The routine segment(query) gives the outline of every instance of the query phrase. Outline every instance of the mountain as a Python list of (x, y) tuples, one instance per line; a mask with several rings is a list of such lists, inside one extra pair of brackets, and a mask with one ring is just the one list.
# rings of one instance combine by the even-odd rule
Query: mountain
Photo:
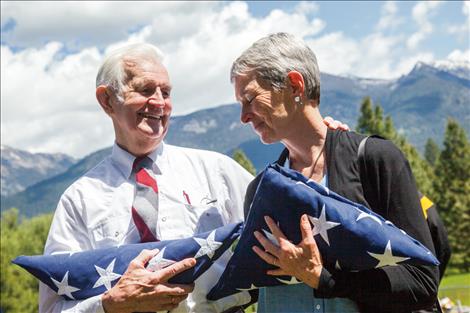
[(1, 145), (1, 196), (8, 196), (23, 190), (32, 185), (38, 182), (63, 172), (71, 166), (76, 160), (70, 156), (63, 154), (31, 153), (23, 150), (13, 148), (5, 145)]
[[(397, 129), (408, 137), (410, 142), (422, 151), (427, 138), (431, 137), (438, 143), (442, 142), (447, 117), (454, 117), (470, 134), (470, 62), (461, 64), (447, 63), (433, 64), (417, 63), (410, 73), (394, 80), (384, 80), (336, 76), (322, 73), (321, 78), (322, 90), (320, 108), (323, 116), (329, 115), (348, 123), (353, 129), (357, 123), (361, 101), (366, 96), (371, 96), (375, 104), (379, 102), (384, 109), (385, 115), (391, 115)], [(173, 117), (166, 142), (177, 145), (214, 150), (231, 156), (235, 148), (241, 148), (252, 161), (259, 172), (269, 162), (275, 160), (282, 149), (282, 144), (264, 146), (249, 126), (239, 123), (240, 109), (239, 104), (229, 104), (214, 108), (202, 110), (183, 116)], [(2, 200), (2, 210), (16, 205), (24, 215), (31, 216), (54, 209), (61, 194), (69, 184), (102, 159), (110, 150), (104, 149), (87, 156), (62, 174), (37, 183), (18, 193)], [(2, 186), (3, 184), (3, 167), (2, 169)]]
[(60, 196), (67, 187), (87, 171), (96, 165), (102, 160), (111, 152), (111, 148), (105, 148), (89, 155), (80, 160), (63, 173), (49, 178), (30, 186), (24, 190), (9, 197), (2, 197), (1, 206), (2, 211), (14, 207), (18, 208), (22, 214), (31, 217), (39, 214), (53, 211), (57, 205)]
[(187, 147), (207, 149), (224, 153), (234, 148), (242, 143), (257, 137), (252, 131), (250, 126), (245, 126), (240, 123), (240, 107), (236, 104), (223, 105), (215, 108), (202, 110), (183, 116), (176, 116), (171, 119), (170, 129), (165, 140), (167, 142), (173, 144)]

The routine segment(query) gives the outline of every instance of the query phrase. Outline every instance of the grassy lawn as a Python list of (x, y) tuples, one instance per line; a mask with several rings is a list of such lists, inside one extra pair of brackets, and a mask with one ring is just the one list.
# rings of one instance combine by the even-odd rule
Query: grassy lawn
[(466, 273), (468, 274), (464, 274), (445, 276), (442, 281), (439, 290), (439, 298), (449, 297), (455, 304), (459, 299), (463, 305), (470, 306), (470, 273)]

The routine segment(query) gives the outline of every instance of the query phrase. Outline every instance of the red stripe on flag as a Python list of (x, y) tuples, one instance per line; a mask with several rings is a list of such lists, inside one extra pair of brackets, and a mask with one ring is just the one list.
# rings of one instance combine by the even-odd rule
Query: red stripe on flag
[(157, 183), (154, 178), (149, 175), (147, 171), (143, 168), (137, 172), (136, 175), (136, 181), (139, 183), (152, 188), (155, 192), (156, 193), (158, 193), (158, 188)]
[(135, 224), (139, 232), (141, 239), (141, 243), (148, 242), (152, 242), (159, 241), (154, 235), (148, 227), (147, 225), (142, 218), (138, 213), (134, 207), (132, 207), (132, 216)]

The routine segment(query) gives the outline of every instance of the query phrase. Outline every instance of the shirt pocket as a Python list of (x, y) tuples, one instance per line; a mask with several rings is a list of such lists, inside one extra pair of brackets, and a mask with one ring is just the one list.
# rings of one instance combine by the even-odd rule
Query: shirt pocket
[(202, 233), (213, 230), (226, 224), (220, 212), (218, 207), (215, 205), (207, 205), (201, 204), (199, 205), (186, 205), (186, 209), (188, 218), (190, 223), (195, 226), (194, 230), (194, 234)]
[[(139, 240), (134, 223), (132, 221), (130, 215), (124, 215), (126, 216), (111, 217), (104, 220), (97, 224), (92, 230), (92, 234), (95, 244), (95, 248), (102, 248), (107, 247), (116, 246), (120, 244), (132, 242), (138, 242)], [(132, 236), (137, 234), (136, 240), (133, 241)]]

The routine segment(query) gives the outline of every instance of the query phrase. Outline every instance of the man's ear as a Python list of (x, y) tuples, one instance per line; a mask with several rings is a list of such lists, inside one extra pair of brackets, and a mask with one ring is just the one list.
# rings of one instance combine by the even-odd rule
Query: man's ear
[(108, 115), (113, 113), (113, 108), (111, 104), (111, 94), (107, 87), (103, 85), (101, 85), (96, 88), (96, 97), (99, 103), (103, 109)]
[(289, 83), (292, 89), (293, 95), (294, 96), (302, 96), (304, 92), (305, 88), (305, 83), (303, 77), (301, 73), (297, 71), (291, 71), (287, 74), (289, 81)]

